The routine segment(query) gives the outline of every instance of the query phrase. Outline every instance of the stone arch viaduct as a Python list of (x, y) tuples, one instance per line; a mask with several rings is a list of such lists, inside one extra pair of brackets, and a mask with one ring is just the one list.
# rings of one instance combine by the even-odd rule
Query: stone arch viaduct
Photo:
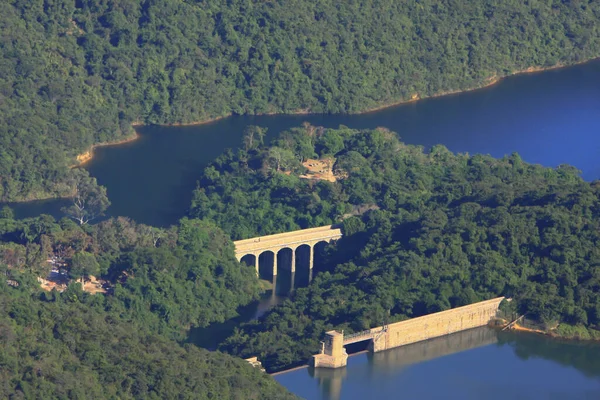
[(309, 249), (309, 267), (312, 271), (314, 260), (314, 247), (317, 243), (322, 242), (329, 243), (342, 237), (341, 229), (331, 225), (321, 227), (305, 229), (278, 234), (264, 236), (251, 238), (234, 242), (236, 259), (241, 262), (243, 257), (249, 255), (254, 255), (256, 272), (258, 276), (259, 270), (259, 257), (262, 253), (269, 252), (273, 252), (273, 276), (277, 276), (277, 255), (280, 250), (289, 248), (292, 252), (291, 263), (291, 272), (295, 272), (295, 253), (299, 246), (308, 245)]

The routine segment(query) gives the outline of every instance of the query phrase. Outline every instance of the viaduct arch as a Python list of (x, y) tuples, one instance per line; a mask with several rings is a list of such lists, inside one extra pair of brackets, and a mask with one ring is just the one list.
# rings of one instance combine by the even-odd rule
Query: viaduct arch
[(277, 276), (277, 256), (280, 250), (286, 249), (290, 249), (292, 253), (291, 260), (291, 271), (295, 273), (296, 250), (301, 246), (308, 245), (309, 249), (309, 267), (311, 271), (314, 263), (314, 247), (317, 243), (322, 242), (329, 243), (342, 237), (341, 229), (332, 225), (322, 227), (305, 229), (277, 234), (257, 237), (236, 241), (234, 242), (235, 248), (235, 257), (241, 262), (242, 258), (248, 255), (254, 255), (256, 273), (259, 274), (259, 259), (260, 255), (266, 252), (272, 252), (274, 256), (273, 259), (273, 276)]

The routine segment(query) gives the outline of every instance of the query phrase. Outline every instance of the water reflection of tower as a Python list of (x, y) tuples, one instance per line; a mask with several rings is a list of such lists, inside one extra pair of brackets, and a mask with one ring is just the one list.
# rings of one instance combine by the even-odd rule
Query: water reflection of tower
[(333, 400), (338, 400), (340, 399), (342, 384), (347, 372), (346, 368), (328, 369), (330, 368), (315, 368), (309, 367), (309, 375), (318, 380), (319, 386), (321, 390), (323, 397)]

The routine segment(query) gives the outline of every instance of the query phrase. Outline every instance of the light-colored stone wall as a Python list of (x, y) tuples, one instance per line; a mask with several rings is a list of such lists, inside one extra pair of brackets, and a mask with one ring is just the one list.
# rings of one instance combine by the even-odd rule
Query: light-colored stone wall
[[(385, 327), (378, 327), (365, 332), (361, 337), (371, 341), (370, 350), (374, 352), (378, 352), (447, 335), (453, 333), (487, 325), (496, 315), (500, 304), (504, 296), (493, 299), (412, 319), (391, 324)], [(320, 354), (313, 356), (313, 365), (317, 367), (336, 368), (346, 365), (347, 355), (343, 347), (344, 343), (343, 335), (335, 331), (326, 332), (324, 349)], [(355, 341), (351, 338), (348, 343)]]
[(329, 241), (338, 239), (342, 237), (341, 229), (329, 226), (300, 230), (278, 234), (252, 238), (236, 241), (234, 243), (236, 256), (240, 258), (247, 254), (258, 254), (265, 251), (272, 251), (275, 253), (283, 248), (288, 248), (295, 249), (304, 244), (313, 245), (321, 241)]
[[(377, 352), (400, 346), (425, 340), (485, 325), (496, 316), (500, 303), (505, 297), (500, 297), (490, 300), (481, 302), (412, 319), (388, 325), (387, 332), (377, 338), (372, 345), (372, 351)], [(382, 328), (374, 328), (374, 330), (380, 331)]]
[(241, 262), (242, 258), (248, 255), (254, 256), (254, 263), (257, 275), (259, 275), (259, 258), (262, 253), (267, 252), (272, 252), (274, 257), (272, 267), (273, 276), (277, 275), (278, 270), (277, 265), (277, 255), (280, 250), (289, 248), (292, 252), (290, 270), (294, 273), (296, 257), (295, 252), (300, 246), (305, 245), (309, 246), (309, 270), (312, 270), (314, 261), (314, 252), (313, 248), (317, 243), (322, 242), (329, 243), (342, 237), (342, 230), (331, 225), (326, 226), (288, 232), (273, 235), (269, 235), (241, 240), (234, 242), (235, 248), (235, 255), (237, 260)]

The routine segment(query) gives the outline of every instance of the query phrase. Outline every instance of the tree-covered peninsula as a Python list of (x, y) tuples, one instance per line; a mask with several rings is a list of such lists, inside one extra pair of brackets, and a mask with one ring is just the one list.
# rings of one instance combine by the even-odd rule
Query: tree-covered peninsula
[(599, 3), (579, 1), (459, 0), (384, 1), (310, 0), (272, 1), (235, 0), (231, 1), (168, 0), (164, 1), (115, 0), (0, 1), (0, 116), (0, 202), (72, 194), (69, 165), (94, 143), (121, 140), (132, 135), (131, 123), (188, 123), (231, 114), (287, 112), (356, 112), (405, 100), (482, 86), (499, 77), (530, 68), (570, 64), (600, 56)]
[[(600, 317), (600, 253), (596, 244), (600, 241), (600, 185), (583, 181), (576, 169), (564, 165), (554, 169), (524, 163), (517, 154), (498, 159), (481, 155), (454, 154), (438, 145), (426, 152), (420, 147), (404, 145), (394, 133), (382, 128), (373, 130), (323, 129), (308, 125), (285, 132), (269, 146), (262, 146), (255, 141), (236, 152), (227, 152), (206, 168), (194, 197), (191, 215), (220, 225), (235, 238), (341, 222), (345, 236), (327, 252), (327, 271), (318, 274), (309, 287), (297, 290), (292, 298), (255, 322), (246, 323), (221, 348), (237, 355), (258, 355), (269, 368), (278, 369), (306, 359), (318, 349), (323, 332), (332, 328), (359, 331), (388, 322), (414, 317), (502, 295), (513, 297), (514, 310), (566, 335), (578, 328), (578, 334), (598, 336)], [(331, 175), (311, 176), (304, 167), (324, 159), (331, 168)], [(252, 135), (258, 128), (251, 128), (246, 135)]]
[[(0, 212), (0, 352), (0, 398), (92, 399), (159, 399), (280, 399), (294, 398), (271, 378), (242, 359), (185, 344), (190, 326), (204, 326), (236, 316), (235, 309), (257, 298), (260, 291), (254, 272), (248, 269), (241, 269), (233, 254), (233, 244), (221, 230), (206, 222), (195, 220), (182, 220), (178, 226), (165, 230), (137, 224), (125, 218), (112, 219), (93, 225), (79, 225), (67, 218), (57, 221), (47, 216), (24, 220), (13, 220), (7, 208)], [(84, 292), (78, 280), (101, 276), (102, 287), (95, 287), (88, 282)], [(65, 282), (50, 288), (42, 278), (54, 275), (53, 282)]]

